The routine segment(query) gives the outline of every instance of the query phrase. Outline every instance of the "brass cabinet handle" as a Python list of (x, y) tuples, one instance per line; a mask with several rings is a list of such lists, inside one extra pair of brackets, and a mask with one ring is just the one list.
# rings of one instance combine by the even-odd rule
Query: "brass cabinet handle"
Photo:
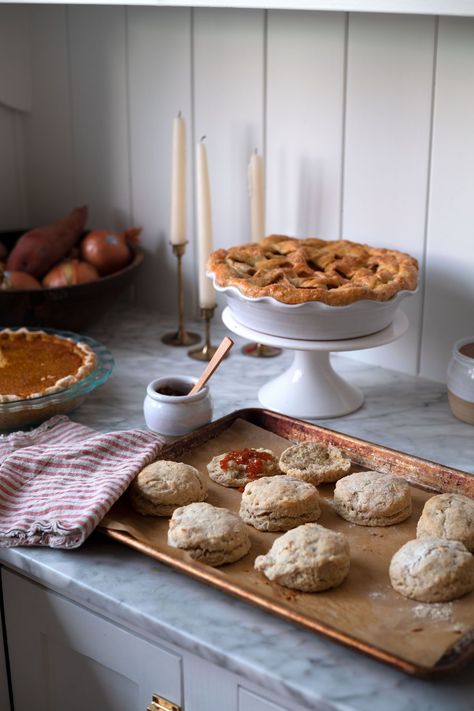
[(180, 705), (176, 704), (157, 694), (153, 694), (151, 703), (147, 707), (147, 711), (182, 711)]

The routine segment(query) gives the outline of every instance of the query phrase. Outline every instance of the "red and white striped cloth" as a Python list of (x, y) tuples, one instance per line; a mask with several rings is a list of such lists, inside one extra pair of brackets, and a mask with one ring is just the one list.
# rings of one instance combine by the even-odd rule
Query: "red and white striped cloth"
[(55, 416), (34, 430), (0, 436), (0, 547), (38, 545), (60, 548), (75, 548), (82, 544), (141, 469), (156, 458), (163, 441), (155, 434), (140, 430), (104, 433), (98, 433), (88, 427), (72, 422), (67, 416)]

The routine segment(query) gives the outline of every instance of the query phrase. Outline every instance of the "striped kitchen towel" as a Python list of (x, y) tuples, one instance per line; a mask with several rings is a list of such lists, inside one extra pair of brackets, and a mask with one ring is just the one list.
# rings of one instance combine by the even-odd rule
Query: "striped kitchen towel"
[(72, 421), (67, 416), (55, 416), (34, 430), (0, 436), (0, 546), (7, 547), (32, 545), (59, 548), (75, 548), (82, 544), (141, 469), (156, 458), (163, 441), (155, 434), (141, 430), (100, 433)]

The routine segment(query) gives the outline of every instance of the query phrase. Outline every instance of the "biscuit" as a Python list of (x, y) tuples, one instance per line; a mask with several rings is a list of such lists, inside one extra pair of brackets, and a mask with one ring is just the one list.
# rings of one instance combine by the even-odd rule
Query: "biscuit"
[(337, 482), (335, 487), (333, 505), (338, 514), (347, 521), (366, 526), (387, 526), (396, 524), (408, 518), (411, 514), (412, 509), (410, 488), (408, 484), (403, 478), (374, 471), (364, 471), (355, 473), (345, 477)]
[(431, 497), (426, 503), (417, 525), (417, 538), (435, 537), (461, 541), (469, 551), (474, 552), (474, 501), (464, 495), (451, 493), (446, 493)]
[(168, 545), (187, 551), (192, 558), (212, 566), (218, 566), (228, 563), (235, 562), (247, 554), (251, 546), (250, 539), (245, 525), (236, 514), (224, 508), (219, 508), (206, 503), (193, 503), (187, 506), (176, 509), (169, 522)]
[(314, 523), (309, 523), (293, 529), (276, 539), (268, 553), (257, 557), (255, 561), (255, 569), (261, 571), (268, 579), (286, 587), (306, 592), (316, 592), (339, 586), (348, 574), (350, 564), (350, 555), (349, 544), (346, 537), (341, 533), (332, 531)]
[(439, 538), (424, 538), (409, 541), (396, 552), (391, 561), (389, 571), (392, 587), (403, 596), (422, 602), (448, 602), (464, 595), (474, 589), (474, 557), (461, 542)]
[(258, 478), (272, 476), (279, 473), (278, 462), (272, 450), (261, 448), (255, 449), (247, 448), (225, 453), (215, 456), (207, 466), (209, 477), (217, 483), (227, 487), (242, 487), (246, 484)]
[(305, 523), (317, 521), (320, 516), (319, 495), (316, 488), (312, 485), (283, 475), (278, 475), (268, 478), (263, 478), (250, 483), (245, 487), (242, 497), (239, 515), (247, 523), (259, 530), (268, 531), (285, 531)]
[(198, 470), (190, 465), (172, 461), (160, 460), (154, 462), (142, 469), (130, 485), (129, 492), (132, 505), (137, 512), (143, 515), (162, 516), (166, 517), (171, 515), (176, 508), (197, 501), (203, 501), (207, 496), (207, 487), (200, 477)]
[(326, 482), (332, 482), (347, 474), (351, 466), (350, 460), (344, 456), (338, 448), (331, 445), (327, 446), (313, 442), (303, 442), (286, 449), (281, 455), (279, 464), (281, 471), (292, 477), (317, 485)]

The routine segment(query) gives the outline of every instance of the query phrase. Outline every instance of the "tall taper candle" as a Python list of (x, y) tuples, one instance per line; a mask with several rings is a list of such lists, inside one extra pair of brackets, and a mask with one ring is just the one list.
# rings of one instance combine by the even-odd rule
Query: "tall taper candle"
[(197, 219), (198, 249), (199, 261), (198, 265), (199, 273), (199, 304), (202, 310), (215, 307), (215, 294), (213, 286), (210, 279), (206, 275), (206, 266), (209, 255), (212, 250), (212, 225), (211, 202), (206, 145), (203, 137), (197, 145), (196, 164), (197, 208)]
[(250, 202), (251, 224), (251, 236), (252, 242), (259, 242), (265, 235), (264, 181), (263, 159), (256, 150), (251, 157), (248, 169), (248, 181)]
[(186, 129), (184, 120), (179, 112), (178, 116), (174, 119), (173, 130), (172, 163), (171, 206), (171, 223), (170, 228), (171, 244), (177, 245), (186, 243)]

